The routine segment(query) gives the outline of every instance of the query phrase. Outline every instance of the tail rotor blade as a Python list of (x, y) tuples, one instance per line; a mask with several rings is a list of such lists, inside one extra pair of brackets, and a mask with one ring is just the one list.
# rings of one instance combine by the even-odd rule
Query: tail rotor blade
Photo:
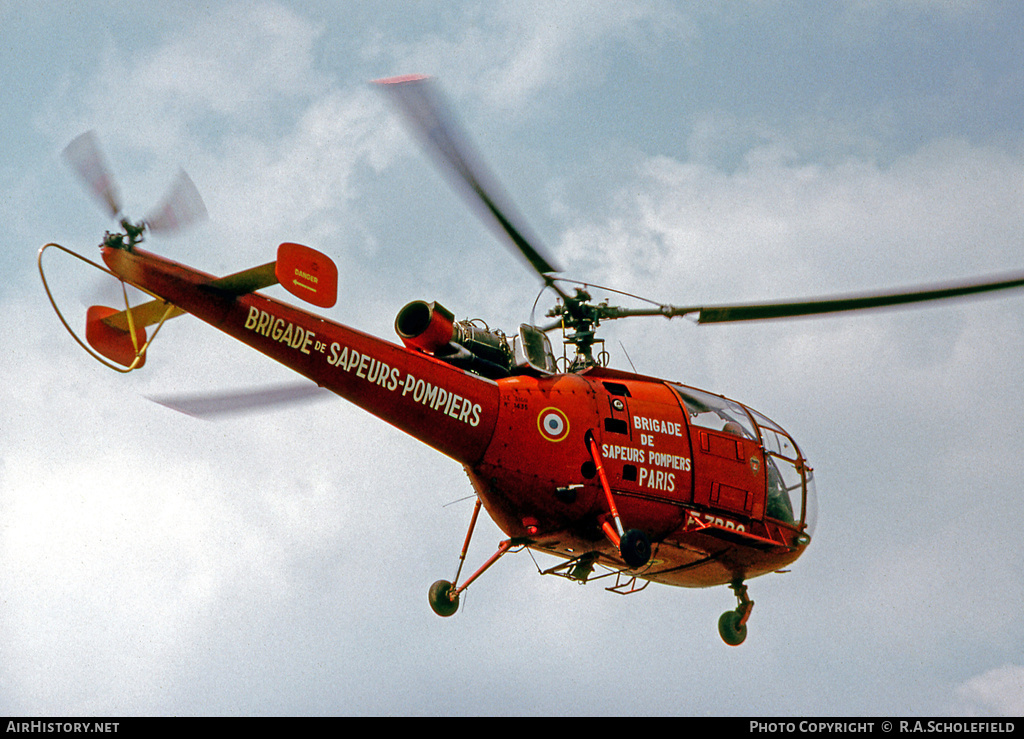
[(78, 174), (94, 197), (98, 199), (112, 217), (117, 219), (121, 212), (120, 197), (115, 183), (103, 156), (95, 132), (90, 130), (75, 138), (62, 152), (64, 160)]
[(145, 221), (147, 228), (151, 233), (166, 234), (175, 232), (192, 224), (206, 219), (208, 215), (207, 210), (200, 194), (194, 183), (184, 170), (180, 170), (171, 188), (164, 199)]

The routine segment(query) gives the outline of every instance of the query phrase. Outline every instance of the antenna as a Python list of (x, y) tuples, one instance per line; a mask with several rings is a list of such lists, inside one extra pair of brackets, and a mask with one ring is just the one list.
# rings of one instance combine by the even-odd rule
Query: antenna
[(639, 374), (634, 364), (628, 354), (621, 340), (620, 339), (619, 343), (622, 350), (632, 368), (635, 373)]

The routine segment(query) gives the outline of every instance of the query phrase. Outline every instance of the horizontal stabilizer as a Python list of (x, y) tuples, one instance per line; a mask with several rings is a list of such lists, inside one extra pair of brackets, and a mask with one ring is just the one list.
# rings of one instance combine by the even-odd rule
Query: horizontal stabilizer
[[(329, 257), (311, 248), (292, 243), (282, 243), (278, 249), (278, 260), (212, 280), (202, 287), (236, 296), (245, 295), (280, 283), (291, 293), (314, 305), (331, 308), (336, 302), (338, 276), (337, 267)], [(155, 299), (130, 308), (122, 311), (101, 306), (94, 306), (88, 310), (86, 337), (89, 344), (106, 358), (128, 367), (136, 360), (137, 348), (146, 345), (145, 327), (157, 324), (185, 313), (185, 311), (160, 299)], [(142, 356), (135, 367), (141, 367), (145, 360)], [(136, 333), (134, 343), (131, 336), (133, 325)]]
[[(277, 284), (274, 261), (266, 264), (210, 281), (209, 286), (233, 295), (244, 295)], [(164, 316), (169, 304), (157, 299), (139, 305), (131, 308), (132, 321), (137, 328), (152, 325), (164, 320)], [(108, 326), (123, 332), (129, 332), (127, 311), (114, 312), (101, 319)], [(173, 306), (166, 319), (182, 315), (185, 311)]]
[(243, 295), (278, 284), (275, 267), (277, 262), (271, 262), (266, 264), (226, 276), (212, 281), (209, 286), (233, 295)]
[[(153, 300), (131, 308), (132, 320), (137, 330), (160, 322), (169, 305), (160, 300)], [(112, 329), (127, 333), (130, 329), (127, 314), (124, 310), (118, 312), (113, 309), (108, 309), (114, 311), (102, 319), (103, 323)], [(168, 318), (172, 318), (183, 314), (182, 309), (172, 306)]]

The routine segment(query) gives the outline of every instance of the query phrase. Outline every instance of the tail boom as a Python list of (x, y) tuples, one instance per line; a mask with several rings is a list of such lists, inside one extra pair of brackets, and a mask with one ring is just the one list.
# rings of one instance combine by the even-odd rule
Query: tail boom
[(103, 248), (103, 258), (109, 268), (121, 278), (221, 330), (462, 463), (472, 464), (480, 460), (493, 434), (499, 407), (499, 389), (495, 382), (465, 372), (424, 354), (380, 339), (255, 292), (238, 295), (218, 287), (215, 277), (138, 249)]

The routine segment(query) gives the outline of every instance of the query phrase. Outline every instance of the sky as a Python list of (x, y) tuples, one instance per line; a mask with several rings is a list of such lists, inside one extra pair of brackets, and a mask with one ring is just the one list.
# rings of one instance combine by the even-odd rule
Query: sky
[[(149, 397), (269, 387), (293, 378), (286, 369), (185, 316), (164, 327), (143, 369), (123, 377), (91, 360), (64, 330), (46, 299), (35, 263), (39, 246), (55, 241), (92, 259), (109, 222), (61, 161), (60, 150), (80, 132), (95, 129), (121, 187), (127, 215), (141, 219), (183, 166), (201, 191), (211, 219), (177, 236), (146, 241), (151, 250), (218, 275), (271, 261), (278, 242), (295, 240), (326, 252), (338, 263), (340, 300), (327, 317), (386, 338), (402, 305), (420, 298), (509, 331), (553, 304), (534, 276), (449, 188), (371, 80), (409, 72), (433, 75), (479, 150), (565, 276), (680, 305), (809, 297), (948, 281), (1024, 268), (1024, 6), (1011, 0), (674, 1), (306, 2), (97, 2), (0, 3), (0, 314), (5, 325), (0, 375), (0, 715), (487, 715), (1018, 716), (1024, 713), (1024, 544), (1021, 540), (1024, 292), (898, 311), (722, 327), (649, 317), (602, 326), (612, 365), (706, 389), (749, 404), (789, 430), (816, 471), (819, 517), (813, 543), (789, 571), (749, 581), (754, 607), (745, 644), (731, 649), (717, 637), (717, 616), (736, 605), (727, 587), (693, 590), (654, 585), (629, 597), (543, 575), (527, 552), (505, 557), (466, 592), (457, 615), (440, 620), (426, 604), (429, 584), (453, 576), (472, 509), (472, 489), (461, 466), (338, 398), (213, 422), (172, 412)], [(73, 326), (91, 303), (118, 299), (117, 285), (77, 261), (47, 251), (47, 275)], [(466, 567), (484, 562), (504, 536), (490, 520), (478, 526)]]

